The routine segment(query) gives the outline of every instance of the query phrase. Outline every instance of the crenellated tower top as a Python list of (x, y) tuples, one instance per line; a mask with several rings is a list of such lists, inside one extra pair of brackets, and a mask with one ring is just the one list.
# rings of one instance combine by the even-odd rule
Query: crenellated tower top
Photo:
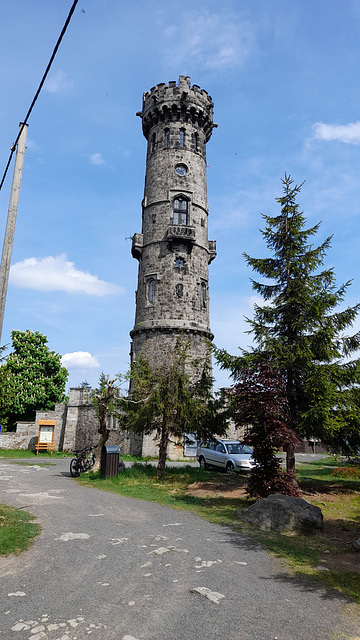
[(149, 91), (143, 93), (143, 104), (142, 111), (136, 114), (142, 118), (142, 128), (145, 138), (149, 141), (149, 134), (153, 127), (160, 124), (175, 123), (191, 123), (204, 131), (205, 139), (207, 143), (211, 136), (213, 128), (219, 126), (213, 122), (213, 103), (211, 98), (205, 90), (196, 85), (191, 86), (190, 77), (180, 75), (178, 83), (171, 81), (167, 84), (161, 83), (155, 86)]

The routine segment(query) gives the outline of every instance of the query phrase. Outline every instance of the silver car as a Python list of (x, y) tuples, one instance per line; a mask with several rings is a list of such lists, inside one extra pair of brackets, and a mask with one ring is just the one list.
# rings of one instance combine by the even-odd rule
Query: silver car
[(211, 467), (225, 469), (228, 474), (232, 474), (236, 472), (249, 472), (256, 464), (252, 456), (252, 450), (249, 446), (242, 444), (238, 440), (216, 439), (211, 439), (200, 444), (197, 449), (197, 459), (201, 468), (205, 469)]

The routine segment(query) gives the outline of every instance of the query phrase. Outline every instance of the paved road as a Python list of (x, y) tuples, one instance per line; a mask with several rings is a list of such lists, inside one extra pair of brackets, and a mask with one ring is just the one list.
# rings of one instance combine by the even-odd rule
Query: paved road
[(191, 638), (211, 640), (316, 640), (357, 637), (355, 620), (343, 618), (345, 602), (315, 585), (290, 576), (264, 551), (253, 545), (247, 538), (228, 529), (208, 523), (191, 514), (81, 486), (71, 479), (68, 472), (69, 460), (57, 460), (50, 466), (0, 460), (0, 501), (28, 510), (36, 515), (43, 528), (31, 549), (20, 556), (0, 559), (0, 637), (9, 640), (85, 640), (187, 640)]

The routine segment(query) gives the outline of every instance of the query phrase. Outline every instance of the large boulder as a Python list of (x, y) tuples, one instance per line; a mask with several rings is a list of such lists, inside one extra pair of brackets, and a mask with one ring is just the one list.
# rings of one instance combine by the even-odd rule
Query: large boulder
[(360, 552), (360, 538), (357, 538), (359, 539), (353, 541), (352, 546), (354, 551)]
[(301, 498), (280, 494), (274, 494), (264, 498), (262, 498), (245, 510), (238, 511), (237, 514), (244, 522), (254, 525), (265, 531), (290, 531), (297, 530), (307, 534), (315, 529), (321, 529), (323, 522), (323, 516), (320, 508), (312, 505), (305, 500)]

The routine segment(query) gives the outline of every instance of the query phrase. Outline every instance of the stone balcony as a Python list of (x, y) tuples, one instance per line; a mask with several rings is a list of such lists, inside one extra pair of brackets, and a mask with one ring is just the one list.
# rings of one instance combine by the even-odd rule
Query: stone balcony
[(132, 237), (132, 255), (135, 259), (139, 260), (141, 256), (143, 247), (143, 234), (137, 233), (135, 233)]
[(217, 254), (216, 247), (216, 241), (208, 241), (209, 251), (209, 264), (214, 260)]
[(195, 228), (191, 226), (187, 225), (177, 225), (173, 224), (168, 227), (167, 236), (168, 241), (175, 241), (188, 242), (192, 244), (195, 242)]

